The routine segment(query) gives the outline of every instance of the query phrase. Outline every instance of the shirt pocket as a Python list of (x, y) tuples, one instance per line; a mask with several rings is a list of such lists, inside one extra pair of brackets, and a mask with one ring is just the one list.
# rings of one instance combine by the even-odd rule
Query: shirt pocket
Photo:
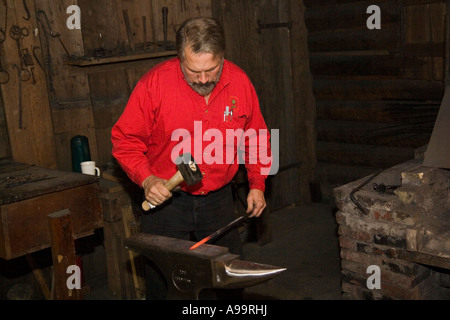
[(234, 115), (229, 119), (227, 121), (223, 121), (220, 126), (220, 130), (224, 138), (224, 145), (228, 148), (233, 148), (240, 145), (242, 138), (244, 134), (247, 120), (247, 115), (244, 114), (240, 115)]

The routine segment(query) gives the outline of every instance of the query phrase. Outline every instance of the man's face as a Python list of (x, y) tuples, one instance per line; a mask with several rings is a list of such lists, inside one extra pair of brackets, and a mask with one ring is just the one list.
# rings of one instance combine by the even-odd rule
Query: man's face
[(188, 83), (194, 91), (203, 96), (209, 96), (218, 82), (222, 71), (223, 63), (223, 59), (220, 57), (216, 57), (210, 53), (194, 53), (188, 45), (185, 51), (185, 56), (181, 64), (182, 70)]

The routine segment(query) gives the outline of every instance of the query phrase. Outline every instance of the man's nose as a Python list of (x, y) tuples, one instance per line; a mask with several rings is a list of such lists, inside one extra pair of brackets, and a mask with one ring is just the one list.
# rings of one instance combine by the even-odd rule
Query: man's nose
[(206, 73), (207, 72), (203, 72), (201, 73), (200, 73), (198, 77), (198, 81), (201, 83), (203, 83), (203, 84), (208, 82), (208, 77)]

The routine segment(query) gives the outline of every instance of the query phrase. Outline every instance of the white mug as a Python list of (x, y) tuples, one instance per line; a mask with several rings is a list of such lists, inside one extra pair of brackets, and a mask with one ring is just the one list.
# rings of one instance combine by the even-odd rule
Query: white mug
[(85, 174), (91, 175), (95, 175), (100, 176), (100, 170), (99, 168), (95, 166), (95, 161), (85, 161), (80, 163), (82, 173)]

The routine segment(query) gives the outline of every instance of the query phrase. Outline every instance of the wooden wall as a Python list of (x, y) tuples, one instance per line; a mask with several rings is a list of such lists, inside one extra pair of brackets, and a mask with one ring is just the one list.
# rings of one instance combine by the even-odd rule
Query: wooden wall
[(247, 72), (254, 85), (259, 98), (262, 112), (270, 130), (279, 130), (279, 170), (277, 174), (269, 177), (268, 182), (271, 210), (293, 205), (311, 202), (310, 185), (314, 178), (314, 170), (316, 158), (315, 149), (315, 103), (312, 88), (312, 79), (309, 67), (309, 55), (307, 43), (307, 32), (304, 22), (305, 8), (301, 0), (281, 0), (277, 1), (263, 0), (242, 1), (238, 0), (213, 0), (213, 16), (223, 23), (225, 30), (227, 45), (227, 58), (234, 62)]
[[(200, 15), (211, 16), (210, 0), (188, 1), (101, 0), (97, 1), (77, 0), (60, 0), (56, 1), (36, 0), (19, 1), (8, 0), (0, 2), (0, 30), (4, 29), (3, 17), (7, 17), (5, 39), (0, 45), (1, 55), (0, 66), (10, 74), (10, 80), (1, 86), (2, 106), (5, 116), (10, 145), (10, 154), (17, 161), (68, 171), (72, 170), (70, 139), (77, 135), (88, 136), (91, 156), (100, 165), (107, 165), (113, 161), (111, 154), (110, 130), (122, 112), (132, 90), (140, 77), (155, 64), (175, 55), (175, 51), (163, 49), (163, 26), (162, 7), (168, 7), (168, 22), (167, 37), (169, 45), (174, 43), (176, 28), (187, 18)], [(17, 42), (8, 35), (13, 24), (30, 33), (19, 40), (21, 50), (27, 49), (31, 56), (31, 65), (24, 66), (19, 56)], [(81, 30), (69, 29), (65, 23), (72, 13), (65, 12), (70, 5), (78, 5), (81, 10)], [(23, 73), (30, 74), (32, 70), (34, 77), (20, 82), (16, 66), (23, 66)], [(123, 10), (127, 10), (130, 23), (130, 33), (127, 32)], [(22, 102), (22, 124), (19, 124), (19, 95)], [(146, 20), (146, 44), (144, 52), (144, 15)], [(6, 130), (6, 126), (0, 126), (1, 130)], [(21, 96), (18, 92), (21, 84)]]
[[(332, 188), (365, 176), (382, 168), (386, 168), (413, 158), (416, 149), (428, 143), (443, 94), (444, 85), (445, 27), (446, 1), (428, 0), (380, 1), (343, 1), (305, 0), (306, 11), (305, 20), (309, 34), (308, 43), (311, 55), (311, 69), (314, 79), (314, 93), (317, 105), (317, 149), (318, 163), (316, 173), (325, 197), (330, 197)], [(378, 5), (381, 10), (381, 29), (367, 29), (366, 22), (370, 15), (365, 12), (370, 5)]]

